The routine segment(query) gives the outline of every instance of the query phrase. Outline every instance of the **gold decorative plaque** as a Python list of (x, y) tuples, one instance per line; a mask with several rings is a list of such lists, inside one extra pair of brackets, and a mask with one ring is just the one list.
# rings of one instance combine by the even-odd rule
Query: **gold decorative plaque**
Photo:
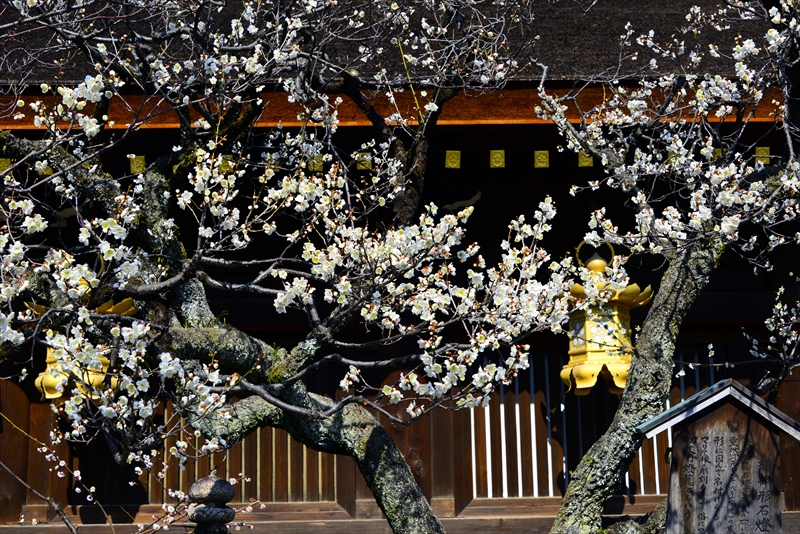
[(144, 155), (135, 155), (129, 158), (130, 162), (130, 170), (131, 174), (139, 174), (145, 172), (146, 163)]
[(321, 154), (317, 154), (317, 155), (311, 158), (307, 162), (306, 167), (308, 171), (313, 172), (323, 172), (323, 158)]
[(233, 171), (233, 155), (223, 155), (219, 166), (219, 170), (223, 173), (229, 173)]
[(460, 169), (461, 157), (461, 152), (459, 151), (447, 150), (445, 158), (445, 168), (456, 169)]
[(0, 172), (4, 171), (10, 167), (11, 165), (11, 159), (9, 158), (0, 158)]
[(505, 168), (505, 150), (490, 150), (490, 168)]
[(534, 151), (534, 168), (549, 168), (549, 151), (545, 150), (540, 151)]
[(770, 147), (755, 147), (755, 162), (760, 163), (764, 165), (770, 165)]
[(593, 158), (591, 155), (584, 152), (578, 152), (578, 167), (593, 167)]
[(372, 155), (368, 152), (358, 152), (356, 160), (356, 170), (368, 170), (372, 169)]

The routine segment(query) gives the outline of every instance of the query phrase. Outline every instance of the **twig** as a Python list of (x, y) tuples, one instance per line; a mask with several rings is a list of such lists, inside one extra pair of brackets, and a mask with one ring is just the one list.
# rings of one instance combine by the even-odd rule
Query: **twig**
[[(6, 466), (0, 462), (0, 467), (4, 468), (9, 473), (38, 497), (49, 503), (66, 523), (69, 529), (71, 525), (68, 520), (55, 502), (50, 499), (46, 498), (37, 492), (23, 481)], [(25, 431), (16, 424), (4, 414), (0, 411), (0, 416), (15, 429), (32, 441), (44, 448), (49, 450), (48, 446)], [(112, 534), (117, 534), (112, 522), (109, 520), (109, 515), (101, 503), (96, 500), (94, 502), (100, 509), (112, 531)], [(123, 508), (123, 511), (132, 519), (134, 518)], [(86, 485), (81, 482), (79, 483), (88, 491)], [(71, 474), (71, 470), (67, 469)]]
[(47, 497), (40, 493), (15, 474), (14, 472), (1, 461), (0, 462), (0, 468), (4, 469), (7, 472), (22, 485), (36, 496), (49, 504), (66, 525), (71, 534), (79, 534), (77, 529), (68, 518), (65, 513), (57, 503), (51, 497)]

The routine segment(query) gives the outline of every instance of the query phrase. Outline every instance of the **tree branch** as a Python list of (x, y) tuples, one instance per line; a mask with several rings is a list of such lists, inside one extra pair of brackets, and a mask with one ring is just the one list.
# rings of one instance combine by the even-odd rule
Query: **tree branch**
[(677, 252), (664, 273), (659, 290), (638, 336), (626, 387), (621, 399), (620, 405), (608, 430), (589, 450), (574, 471), (551, 532), (555, 534), (580, 534), (594, 532), (599, 529), (603, 506), (607, 498), (614, 494), (643, 439), (635, 430), (637, 426), (663, 411), (670, 387), (675, 343), (683, 319), (699, 295), (707, 285), (711, 274), (717, 267), (726, 245), (718, 239), (705, 243), (696, 242)]
[[(443, 528), (414, 480), (411, 472), (402, 455), (386, 431), (368, 411), (356, 404), (350, 404), (339, 409), (329, 418), (309, 418), (296, 411), (281, 411), (261, 397), (249, 397), (229, 407), (230, 418), (221, 419), (218, 412), (190, 420), (191, 424), (208, 437), (221, 435), (231, 442), (236, 442), (260, 426), (268, 425), (284, 429), (300, 442), (318, 451), (350, 456), (354, 459), (395, 534), (444, 533)], [(335, 404), (332, 400), (308, 393), (300, 382), (285, 393), (284, 401), (296, 407), (317, 412), (325, 412)]]
[(79, 534), (77, 528), (72, 523), (56, 501), (50, 497), (47, 497), (40, 493), (18, 476), (7, 466), (0, 460), (0, 467), (13, 477), (18, 482), (37, 497), (47, 503), (54, 511), (64, 523), (71, 534)]

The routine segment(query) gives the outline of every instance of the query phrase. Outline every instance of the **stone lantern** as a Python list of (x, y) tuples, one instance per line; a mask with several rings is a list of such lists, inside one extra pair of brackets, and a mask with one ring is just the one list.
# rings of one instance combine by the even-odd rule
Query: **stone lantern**
[[(651, 286), (641, 290), (637, 284), (632, 284), (615, 293), (604, 307), (593, 306), (586, 310), (577, 310), (570, 314), (569, 326), (570, 338), (569, 354), (570, 360), (561, 371), (560, 376), (565, 385), (577, 395), (587, 395), (596, 383), (599, 376), (602, 376), (610, 392), (617, 395), (621, 394), (625, 387), (631, 360), (632, 348), (630, 322), (630, 310), (645, 305), (652, 299), (653, 293)], [(609, 264), (596, 252), (585, 264), (578, 258), (579, 263), (595, 273), (603, 273)], [(587, 296), (583, 285), (575, 283), (569, 291), (574, 297), (581, 299)], [(614, 251), (612, 246), (606, 242), (613, 256)], [(583, 241), (577, 250), (576, 255), (580, 253)]]
[(228, 481), (212, 475), (203, 478), (197, 481), (190, 487), (188, 495), (190, 502), (187, 512), (188, 521), (195, 522), (197, 526), (192, 534), (225, 534), (229, 532), (227, 524), (235, 518), (235, 509), (225, 505), (234, 498), (235, 492), (233, 486)]

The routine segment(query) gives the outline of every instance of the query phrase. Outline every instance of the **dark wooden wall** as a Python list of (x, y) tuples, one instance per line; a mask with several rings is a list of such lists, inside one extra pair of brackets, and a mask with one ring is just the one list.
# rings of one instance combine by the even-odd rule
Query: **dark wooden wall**
[[(599, 383), (588, 397), (578, 397), (566, 392), (557, 375), (566, 358), (566, 351), (553, 347), (532, 350), (532, 367), (517, 382), (496, 392), (489, 408), (457, 411), (436, 410), (409, 427), (387, 426), (436, 512), (442, 517), (471, 517), (514, 514), (554, 515), (570, 474), (593, 441), (608, 427), (618, 400)], [(229, 451), (216, 453), (188, 463), (183, 471), (171, 460), (161, 481), (155, 474), (163, 468), (158, 462), (152, 473), (137, 477), (130, 468), (114, 465), (101, 440), (88, 445), (60, 443), (56, 452), (72, 470), (80, 470), (83, 484), (96, 487), (95, 499), (112, 510), (116, 521), (127, 522), (154, 512), (154, 505), (172, 501), (167, 489), (186, 492), (193, 481), (214, 472), (223, 478), (237, 478), (235, 502), (256, 502), (256, 511), (266, 518), (281, 519), (381, 518), (380, 512), (353, 461), (307, 449), (280, 430), (263, 428)], [(52, 496), (85, 523), (101, 519), (97, 507), (86, 502), (85, 493), (75, 493), (76, 480), (68, 474), (63, 479), (55, 475), (55, 465), (38, 452), (34, 438), (45, 442), (54, 420), (49, 405), (30, 398), (30, 394), (11, 381), (0, 381), (0, 411), (12, 421), (0, 420), (0, 459), (41, 493)], [(652, 506), (667, 492), (669, 465), (663, 460), (671, 437), (666, 432), (646, 442), (630, 468), (626, 482), (619, 489), (620, 499), (609, 503), (609, 512), (647, 511), (643, 507)], [(0, 518), (2, 523), (16, 522), (22, 512), (29, 519), (46, 520), (52, 515), (44, 504), (5, 474), (0, 474)], [(675, 377), (670, 403), (674, 404), (716, 381), (731, 376), (747, 382), (749, 371), (743, 367), (716, 369), (685, 365), (683, 375)], [(787, 510), (799, 510), (795, 481), (800, 479), (794, 446), (784, 439), (783, 484)], [(701, 364), (706, 360), (705, 346), (685, 345), (676, 359)], [(795, 380), (784, 385), (779, 401), (797, 412), (799, 389)], [(203, 440), (185, 432), (166, 441), (160, 456), (179, 438), (199, 448)], [(719, 347), (715, 359), (729, 358)], [(170, 417), (169, 408), (159, 416)]]

